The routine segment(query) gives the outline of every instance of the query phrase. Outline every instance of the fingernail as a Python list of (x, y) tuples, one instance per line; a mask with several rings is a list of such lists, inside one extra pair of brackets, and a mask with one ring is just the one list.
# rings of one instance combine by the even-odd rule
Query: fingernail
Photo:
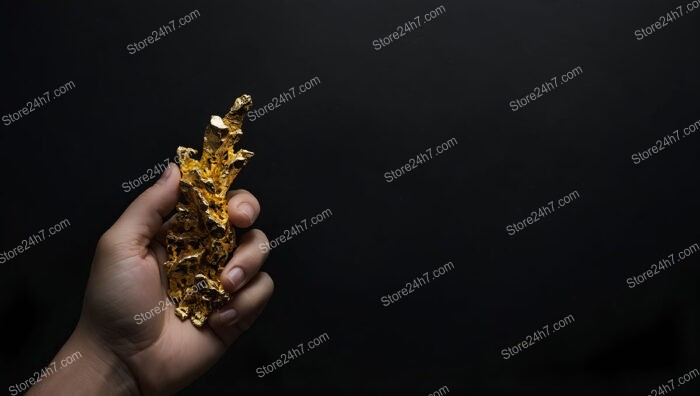
[(241, 268), (237, 267), (234, 268), (234, 269), (230, 271), (227, 275), (227, 277), (232, 285), (233, 286), (233, 290), (236, 291), (239, 287), (244, 278), (244, 273)]
[(172, 174), (173, 164), (168, 164), (168, 165), (165, 170), (162, 174), (159, 180), (160, 181), (166, 181), (170, 176)]
[(236, 321), (238, 315), (237, 311), (233, 308), (228, 308), (227, 310), (221, 311), (219, 315), (219, 319), (222, 324), (226, 326), (230, 326), (234, 324)]
[(252, 206), (246, 203), (242, 203), (238, 205), (238, 210), (240, 211), (248, 217), (250, 225), (251, 224), (253, 224), (254, 210)]

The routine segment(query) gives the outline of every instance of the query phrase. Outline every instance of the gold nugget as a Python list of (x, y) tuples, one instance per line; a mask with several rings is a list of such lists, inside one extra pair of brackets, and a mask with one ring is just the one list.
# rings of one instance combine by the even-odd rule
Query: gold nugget
[(231, 297), (224, 289), (220, 281), (220, 275), (236, 246), (235, 233), (229, 222), (226, 196), (231, 184), (253, 153), (242, 149), (234, 152), (234, 147), (243, 133), (241, 127), (246, 113), (252, 105), (251, 95), (244, 95), (236, 99), (231, 109), (223, 118), (213, 115), (205, 131), (203, 151), (199, 160), (192, 157), (198, 151), (180, 146), (177, 150), (182, 176), (180, 183), (181, 198), (177, 205), (173, 226), (167, 233), (167, 246), (168, 260), (165, 264), (168, 280), (168, 295), (176, 304), (175, 313), (182, 321), (189, 317), (196, 327), (203, 326), (210, 314), (229, 301)]

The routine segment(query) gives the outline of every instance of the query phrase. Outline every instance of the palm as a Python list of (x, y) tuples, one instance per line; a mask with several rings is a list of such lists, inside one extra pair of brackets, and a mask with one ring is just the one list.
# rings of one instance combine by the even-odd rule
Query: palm
[[(166, 259), (164, 246), (154, 241), (143, 257), (137, 255), (109, 264), (109, 257), (96, 256), (87, 290), (85, 311), (92, 320), (94, 329), (107, 345), (136, 372), (154, 372), (156, 378), (142, 378), (144, 388), (154, 388), (159, 385), (155, 381), (166, 383), (181, 382), (199, 375), (218, 359), (225, 349), (224, 344), (210, 328), (197, 329), (188, 321), (182, 321), (173, 314), (173, 306), (167, 299), (163, 263)], [(107, 255), (120, 255), (121, 252), (108, 252)], [(163, 366), (153, 371), (153, 364)]]
[[(79, 325), (80, 333), (98, 344), (108, 346), (100, 350), (127, 366), (133, 381), (143, 394), (171, 394), (182, 388), (206, 371), (245, 330), (249, 328), (262, 311), (273, 290), (273, 283), (268, 274), (259, 271), (267, 255), (257, 248), (269, 242), (260, 230), (252, 230), (241, 236), (233, 258), (229, 260), (222, 274), (222, 285), (234, 298), (209, 317), (207, 325), (201, 329), (195, 327), (188, 321), (181, 321), (173, 314), (174, 306), (167, 300), (166, 281), (163, 264), (166, 260), (166, 251), (158, 236), (164, 233), (163, 218), (174, 209), (178, 198), (179, 170), (172, 165), (157, 183), (139, 196), (126, 210), (113, 226), (100, 238), (87, 287), (84, 306)], [(236, 190), (229, 193), (228, 210), (232, 226), (242, 228), (251, 227), (260, 210), (258, 201), (248, 191)]]

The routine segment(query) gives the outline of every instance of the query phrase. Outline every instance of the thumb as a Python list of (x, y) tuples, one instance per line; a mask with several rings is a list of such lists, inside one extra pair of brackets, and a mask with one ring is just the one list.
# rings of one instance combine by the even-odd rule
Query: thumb
[(124, 245), (140, 249), (147, 248), (162, 226), (164, 217), (174, 209), (178, 199), (179, 193), (178, 188), (181, 174), (177, 165), (170, 163), (158, 181), (140, 195), (132, 202), (110, 230), (116, 242), (120, 245)]

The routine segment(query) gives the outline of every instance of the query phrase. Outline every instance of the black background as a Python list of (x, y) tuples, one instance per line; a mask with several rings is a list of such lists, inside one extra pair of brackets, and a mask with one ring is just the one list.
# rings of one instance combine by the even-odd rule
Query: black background
[[(1, 188), (0, 251), (10, 250), (25, 238), (66, 218), (72, 226), (1, 266), (0, 308), (7, 335), (2, 343), (2, 387), (21, 382), (50, 361), (76, 324), (96, 240), (145, 186), (126, 194), (120, 186), (174, 155), (177, 145), (199, 148), (209, 114), (224, 114), (237, 95), (251, 93), (258, 108), (288, 89), (318, 76), (321, 84), (245, 127), (241, 146), (257, 153), (233, 186), (251, 190), (263, 204), (258, 225), (272, 240), (300, 221), (331, 208), (332, 217), (273, 250), (265, 268), (276, 282), (275, 294), (262, 317), (213, 368), (181, 394), (302, 394), (425, 395), (447, 385), (452, 394), (547, 394), (646, 395), (661, 384), (699, 367), (698, 254), (631, 290), (625, 280), (646, 271), (657, 260), (699, 242), (698, 134), (692, 135), (636, 166), (630, 157), (666, 135), (700, 120), (698, 65), (699, 9), (639, 42), (633, 33), (686, 1), (469, 1), (393, 1), (144, 2), (136, 3), (3, 2), (0, 11), (2, 82), (1, 115), (13, 113), (40, 94), (74, 80), (76, 88), (0, 131), (4, 168)], [(507, 104), (548, 80), (580, 66), (584, 74), (514, 113)], [(577, 190), (581, 198), (511, 237), (504, 227), (527, 217), (535, 208)], [(331, 340), (262, 379), (254, 369), (273, 362), (282, 353), (326, 332)], [(506, 361), (500, 350), (571, 314), (576, 322)], [(451, 261), (455, 269), (386, 308), (379, 298), (397, 291), (413, 278)], [(377, 52), (371, 42), (442, 4), (447, 12)], [(460, 144), (389, 184), (383, 175), (454, 136)], [(125, 47), (197, 8), (201, 17), (131, 56)], [(675, 390), (674, 394), (698, 394), (699, 379)]]

